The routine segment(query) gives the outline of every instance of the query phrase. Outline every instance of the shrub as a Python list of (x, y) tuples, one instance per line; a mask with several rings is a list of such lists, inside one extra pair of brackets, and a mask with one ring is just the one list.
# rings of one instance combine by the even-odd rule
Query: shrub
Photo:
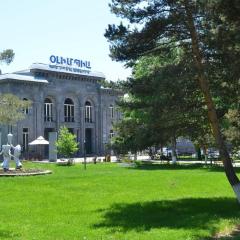
[(70, 132), (69, 131), (67, 127), (61, 127), (59, 131), (59, 135), (58, 139), (56, 143), (57, 150), (59, 154), (60, 154), (64, 157), (68, 158), (72, 156), (77, 152), (79, 148), (78, 149), (78, 144), (76, 140), (76, 136)]

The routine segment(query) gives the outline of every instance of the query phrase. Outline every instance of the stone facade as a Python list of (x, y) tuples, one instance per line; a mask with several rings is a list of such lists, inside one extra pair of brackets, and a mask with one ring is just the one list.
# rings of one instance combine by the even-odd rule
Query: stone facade
[[(30, 148), (27, 144), (40, 136), (49, 137), (49, 132), (57, 132), (61, 126), (66, 126), (76, 135), (79, 143), (80, 149), (78, 156), (82, 156), (84, 152), (84, 141), (85, 143), (86, 151), (88, 155), (103, 155), (105, 152), (105, 145), (109, 142), (110, 138), (113, 133), (113, 123), (120, 119), (120, 114), (116, 108), (116, 101), (121, 94), (115, 90), (103, 88), (97, 81), (105, 78), (102, 73), (90, 72), (76, 73), (68, 71), (54, 69), (44, 64), (33, 64), (29, 70), (16, 72), (11, 74), (6, 74), (0, 75), (0, 93), (11, 93), (22, 99), (30, 100), (32, 104), (31, 108), (25, 110), (26, 118), (15, 125), (17, 126), (12, 126), (12, 132), (14, 135), (14, 144), (18, 143), (23, 146), (24, 152), (30, 154), (36, 150)], [(6, 142), (5, 138), (10, 128), (3, 125), (0, 130), (2, 138), (0, 142)], [(46, 148), (45, 156), (49, 155)]]

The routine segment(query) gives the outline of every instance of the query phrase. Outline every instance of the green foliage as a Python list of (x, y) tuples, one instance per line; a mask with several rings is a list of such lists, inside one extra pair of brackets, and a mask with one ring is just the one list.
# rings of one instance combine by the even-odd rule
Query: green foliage
[(10, 64), (13, 60), (15, 55), (12, 49), (7, 49), (1, 52), (0, 53), (0, 62), (5, 62), (3, 63)]
[(222, 116), (226, 113), (229, 102), (234, 102), (234, 98), (237, 94), (240, 88), (238, 79), (240, 75), (239, 67), (240, 61), (240, 35), (238, 30), (239, 16), (235, 14), (238, 12), (240, 5), (238, 1), (233, 1), (229, 0), (225, 1), (195, 1), (191, 0), (187, 1), (157, 1), (151, 0), (146, 2), (142, 0), (137, 1), (117, 0), (113, 0), (110, 6), (112, 12), (118, 16), (125, 19), (129, 24), (110, 25), (106, 31), (105, 35), (111, 44), (110, 50), (112, 58), (117, 61), (126, 61), (128, 66), (138, 62), (142, 56), (159, 56), (162, 54), (173, 53), (172, 49), (181, 49), (181, 53), (184, 57), (181, 62), (183, 73), (185, 68), (191, 70), (192, 74), (191, 80), (196, 79), (198, 73), (195, 68), (194, 57), (192, 50), (192, 43), (190, 40), (190, 28), (186, 21), (188, 17), (185, 10), (190, 10), (193, 16), (198, 39), (201, 56), (204, 62), (204, 71), (208, 78), (214, 100), (216, 100), (216, 107), (220, 116)]
[(64, 126), (60, 128), (59, 133), (58, 139), (56, 143), (57, 150), (59, 154), (63, 155), (65, 157), (70, 157), (75, 153), (77, 152), (79, 148), (78, 149), (78, 144), (76, 140), (76, 136), (70, 132), (69, 132), (68, 128)]
[(136, 152), (141, 150), (146, 149), (146, 148), (151, 140), (150, 139), (151, 135), (149, 131), (145, 131), (144, 124), (138, 122), (136, 118), (132, 118), (128, 117), (129, 118), (124, 118), (122, 121), (115, 125), (115, 130), (118, 134), (112, 139), (111, 148), (118, 154), (125, 154), (129, 151)]
[(11, 94), (1, 94), (0, 97), (0, 123), (2, 124), (9, 125), (13, 125), (17, 123), (19, 121), (25, 118), (26, 116), (24, 113), (24, 109), (29, 108), (31, 105), (31, 101), (25, 101), (20, 99), (16, 96)]
[(105, 79), (102, 79), (97, 82), (101, 85), (101, 86), (105, 88), (109, 88), (119, 90), (121, 81), (120, 80), (116, 82), (109, 80), (111, 81), (109, 81)]
[(123, 98), (119, 103), (124, 114), (124, 119), (115, 126), (117, 135), (114, 139), (113, 145), (116, 149), (121, 152), (142, 150), (154, 145), (157, 146), (165, 144), (180, 136), (188, 137), (195, 140), (206, 135), (210, 130), (207, 120), (203, 99), (196, 85), (196, 82), (191, 80), (192, 73), (189, 67), (184, 70), (179, 65), (182, 58), (182, 54), (181, 50), (174, 51), (158, 56), (148, 56), (142, 57), (133, 67), (134, 76), (121, 85), (124, 91), (128, 93), (128, 97)]
[(225, 132), (224, 132), (229, 142), (231, 142), (232, 146), (238, 150), (240, 149), (240, 111), (237, 109), (230, 109), (226, 115), (226, 119), (228, 122), (228, 126), (226, 126)]
[[(164, 1), (144, 0), (131, 1), (125, 0), (112, 0), (110, 7), (111, 11), (117, 16), (124, 19), (124, 23), (117, 25), (109, 25), (104, 35), (110, 43), (110, 50), (112, 59), (125, 62), (127, 66), (133, 66), (133, 79), (129, 79), (125, 86), (129, 96), (129, 100), (122, 103), (123, 112), (134, 112), (135, 117), (147, 130), (152, 131), (155, 136), (167, 135), (163, 139), (173, 136), (189, 136), (196, 144), (207, 147), (213, 143), (211, 136), (212, 131), (207, 119), (216, 110), (218, 120), (221, 121), (228, 110), (238, 99), (240, 86), (240, 46), (239, 21), (238, 11), (240, 7), (239, 1), (195, 1), (191, 0), (177, 1), (168, 0)], [(204, 76), (204, 83), (199, 87), (199, 75)], [(211, 121), (212, 127), (218, 129), (217, 121)], [(199, 51), (198, 57), (192, 48)], [(219, 128), (217, 136), (221, 136)], [(213, 100), (213, 106), (208, 105)], [(155, 137), (160, 142), (160, 137)]]

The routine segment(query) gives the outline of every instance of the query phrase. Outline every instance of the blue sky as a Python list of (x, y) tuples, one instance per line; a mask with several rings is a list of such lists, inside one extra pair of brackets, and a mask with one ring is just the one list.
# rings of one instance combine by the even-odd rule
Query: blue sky
[(13, 49), (16, 55), (13, 63), (7, 66), (3, 63), (0, 67), (3, 73), (26, 69), (34, 62), (49, 63), (49, 58), (52, 54), (60, 56), (82, 59), (91, 61), (92, 70), (103, 72), (108, 80), (126, 79), (131, 73), (130, 69), (125, 69), (122, 63), (113, 62), (109, 56), (109, 44), (103, 35), (109, 23), (117, 23), (121, 20), (115, 17), (110, 11), (108, 4), (111, 0), (6, 0), (1, 2), (0, 27), (0, 51), (9, 48)]

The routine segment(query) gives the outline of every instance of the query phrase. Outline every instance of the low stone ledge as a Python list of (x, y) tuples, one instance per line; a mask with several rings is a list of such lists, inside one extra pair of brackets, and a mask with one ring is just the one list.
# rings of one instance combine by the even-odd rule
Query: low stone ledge
[(14, 169), (10, 169), (7, 171), (6, 172), (2, 169), (0, 169), (0, 177), (7, 177), (24, 176), (32, 176), (41, 175), (50, 174), (53, 172), (49, 170), (37, 169), (22, 169), (18, 170)]

